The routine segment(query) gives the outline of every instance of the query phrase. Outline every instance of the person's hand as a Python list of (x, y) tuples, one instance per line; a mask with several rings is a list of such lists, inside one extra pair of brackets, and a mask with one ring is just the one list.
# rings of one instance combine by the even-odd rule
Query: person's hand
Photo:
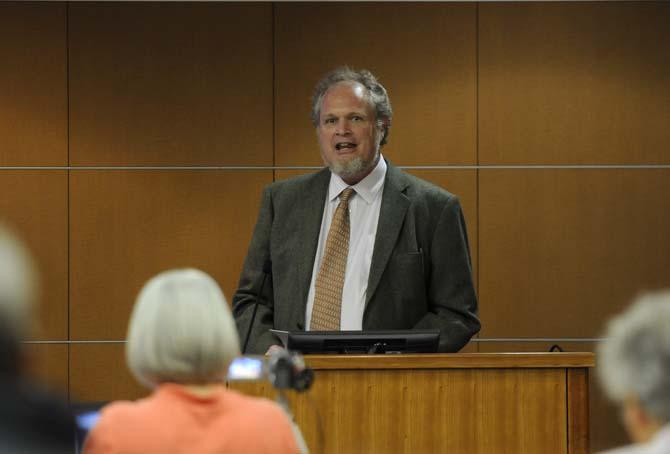
[(277, 353), (282, 353), (280, 352), (284, 351), (284, 348), (278, 345), (271, 345), (268, 349), (265, 354), (266, 356), (270, 356)]

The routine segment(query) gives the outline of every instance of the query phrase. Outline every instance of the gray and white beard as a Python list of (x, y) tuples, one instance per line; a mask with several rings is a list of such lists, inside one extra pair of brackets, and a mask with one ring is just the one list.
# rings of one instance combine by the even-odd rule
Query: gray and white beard
[(342, 178), (343, 180), (354, 179), (360, 175), (368, 173), (372, 170), (372, 168), (377, 162), (379, 158), (379, 150), (374, 159), (370, 162), (364, 160), (361, 156), (357, 156), (345, 162), (334, 162), (329, 167), (331, 171)]
[(331, 172), (332, 172), (344, 179), (354, 177), (359, 174), (364, 170), (366, 164), (360, 156), (358, 156), (344, 162), (337, 162), (333, 163), (330, 167)]

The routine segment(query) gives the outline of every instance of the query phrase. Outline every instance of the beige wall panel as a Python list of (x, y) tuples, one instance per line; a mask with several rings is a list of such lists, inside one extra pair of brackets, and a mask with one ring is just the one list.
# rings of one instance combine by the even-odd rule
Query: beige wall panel
[(125, 344), (119, 343), (109, 344), (72, 344), (71, 349), (70, 386), (70, 397), (73, 402), (106, 402), (116, 400), (130, 400), (139, 398), (149, 394), (149, 390), (145, 388), (136, 381), (126, 366), (125, 355)]
[(256, 219), (262, 188), (271, 182), (272, 171), (75, 171), (71, 177), (71, 322), (73, 339), (124, 339), (131, 308), (142, 285), (158, 272), (177, 267), (196, 267), (210, 274), (218, 281), (230, 303), (235, 290)]
[(27, 367), (30, 377), (36, 379), (40, 384), (44, 384), (50, 389), (67, 397), (68, 387), (68, 344), (24, 344), (27, 357)]
[(527, 3), (482, 3), (479, 7), (479, 155), (481, 164), (550, 163), (589, 163), (612, 164), (635, 163), (669, 163), (667, 150), (670, 145), (670, 64), (667, 45), (670, 40), (670, 4), (663, 2), (533, 2)]
[(478, 353), (478, 348), (477, 344), (471, 341), (462, 348), (458, 353)]
[(561, 347), (564, 352), (596, 352), (596, 342), (569, 342), (558, 339), (550, 342), (544, 341), (525, 341), (521, 342), (516, 340), (510, 341), (490, 340), (482, 339), (476, 342), (479, 346), (479, 353), (498, 353), (521, 352), (540, 352), (545, 353), (549, 352), (553, 345), (557, 345)]
[(0, 73), (0, 165), (15, 166), (44, 165), (67, 165), (67, 61), (66, 38), (66, 8), (64, 3), (26, 2), (0, 2), (0, 59), (2, 66)]
[(0, 170), (0, 214), (0, 221), (8, 224), (29, 248), (35, 259), (40, 275), (41, 297), (39, 303), (36, 331), (32, 338), (44, 340), (65, 340), (68, 336), (68, 291), (67, 287), (68, 271), (67, 192), (68, 184), (66, 171), (14, 171)]
[[(474, 163), (476, 159), (476, 4), (403, 3), (277, 3), (275, 33), (276, 39), (276, 161), (278, 165), (320, 165), (321, 160), (314, 130), (309, 120), (310, 100), (314, 85), (327, 72), (341, 65), (370, 69), (388, 90), (394, 110), (394, 116), (389, 143), (384, 149), (385, 155), (398, 165)], [(347, 30), (343, 33), (333, 34), (333, 30)]]
[(81, 165), (272, 165), (272, 63), (272, 12), (270, 4), (182, 3), (113, 3), (73, 4), (69, 5), (71, 148), (72, 164)]
[(544, 169), (494, 170), (480, 170), (479, 264), (480, 313), (483, 325), (481, 337), (597, 337), (601, 332), (604, 319), (624, 306), (640, 290), (670, 286), (667, 271), (670, 267), (668, 227), (670, 223), (670, 212), (667, 195), (670, 191), (670, 169)]
[[(629, 442), (622, 424), (618, 407), (607, 399), (604, 395), (597, 378), (595, 369), (591, 369), (589, 375), (589, 406), (590, 446), (591, 452), (597, 452), (626, 444)], [(553, 344), (558, 344), (567, 352), (595, 352), (596, 344), (592, 342), (566, 342), (556, 341), (551, 343), (543, 342), (479, 342), (480, 352), (519, 352), (534, 351), (547, 352)]]
[(551, 342), (534, 342), (528, 341), (524, 342), (508, 341), (491, 341), (483, 337), (477, 342), (480, 353), (498, 353), (521, 352), (548, 352), (553, 345), (559, 345), (565, 352), (573, 352), (592, 351), (590, 342), (588, 348), (584, 349), (585, 343), (568, 343), (559, 341)]
[[(473, 265), (473, 274), (476, 282), (477, 278), (478, 238), (477, 207), (477, 177), (476, 170), (453, 169), (406, 169), (408, 173), (431, 182), (459, 196), (466, 221), (471, 257)], [(315, 169), (280, 169), (275, 171), (275, 180), (282, 180), (308, 173), (315, 172)]]

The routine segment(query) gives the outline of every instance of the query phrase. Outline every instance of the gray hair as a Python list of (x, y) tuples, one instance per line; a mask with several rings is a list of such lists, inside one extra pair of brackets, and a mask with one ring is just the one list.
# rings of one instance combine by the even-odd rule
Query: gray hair
[(10, 330), (9, 337), (18, 341), (24, 338), (29, 334), (32, 322), (32, 312), (37, 296), (37, 278), (35, 268), (30, 254), (17, 237), (7, 228), (0, 225), (0, 319), (4, 329)]
[(319, 123), (321, 106), (324, 97), (329, 88), (340, 83), (354, 82), (363, 85), (367, 90), (367, 94), (368, 100), (375, 112), (376, 121), (378, 126), (383, 128), (383, 135), (379, 145), (382, 146), (387, 143), (392, 117), (392, 107), (386, 89), (379, 83), (374, 75), (370, 71), (363, 69), (357, 71), (351, 68), (345, 66), (333, 70), (317, 83), (313, 95), (312, 100), (311, 119), (314, 126), (318, 127)]
[(622, 402), (626, 396), (633, 395), (639, 399), (642, 406), (648, 413), (664, 423), (670, 421), (670, 291), (666, 291), (650, 293), (639, 296), (630, 308), (610, 321), (607, 326), (606, 339), (599, 347), (597, 352), (598, 356), (597, 372), (605, 391), (612, 400)]
[(224, 379), (229, 364), (235, 356), (239, 355), (239, 344), (237, 331), (224, 295), (214, 279), (205, 273), (195, 269), (169, 270), (159, 274), (147, 282), (139, 293), (129, 323), (126, 350), (126, 357), (129, 368), (138, 381), (151, 388), (162, 382), (172, 382), (188, 384), (217, 382)]

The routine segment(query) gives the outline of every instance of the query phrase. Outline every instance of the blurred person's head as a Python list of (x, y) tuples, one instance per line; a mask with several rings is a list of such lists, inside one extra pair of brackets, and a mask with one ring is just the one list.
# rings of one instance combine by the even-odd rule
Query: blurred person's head
[(28, 251), (14, 234), (6, 227), (0, 224), (0, 373), (6, 375), (19, 375), (21, 367), (20, 342), (30, 334), (33, 317), (33, 308), (36, 298), (37, 281), (32, 259)]
[(387, 143), (392, 117), (392, 109), (386, 89), (380, 84), (372, 73), (366, 70), (357, 71), (347, 67), (341, 67), (329, 73), (316, 85), (312, 99), (311, 120), (316, 129), (322, 157), (326, 166), (349, 184), (355, 184), (369, 174), (377, 164), (380, 156), (380, 147)]
[(57, 454), (74, 452), (74, 442), (75, 424), (65, 400), (52, 394), (33, 381), (26, 372), (21, 342), (31, 334), (35, 315), (33, 310), (37, 301), (37, 276), (30, 254), (16, 236), (4, 226), (0, 225), (0, 381), (0, 453), (26, 453)]
[(238, 334), (223, 292), (212, 277), (201, 271), (194, 269), (164, 271), (148, 281), (139, 293), (130, 319), (126, 347), (126, 358), (131, 372), (142, 383), (151, 388), (161, 383), (202, 384), (221, 382), (225, 377), (229, 363), (239, 354)]
[(607, 395), (621, 406), (623, 422), (632, 440), (637, 443), (648, 442), (659, 429), (670, 421), (670, 290), (641, 295), (628, 309), (608, 322), (605, 339), (598, 349), (597, 373)]

